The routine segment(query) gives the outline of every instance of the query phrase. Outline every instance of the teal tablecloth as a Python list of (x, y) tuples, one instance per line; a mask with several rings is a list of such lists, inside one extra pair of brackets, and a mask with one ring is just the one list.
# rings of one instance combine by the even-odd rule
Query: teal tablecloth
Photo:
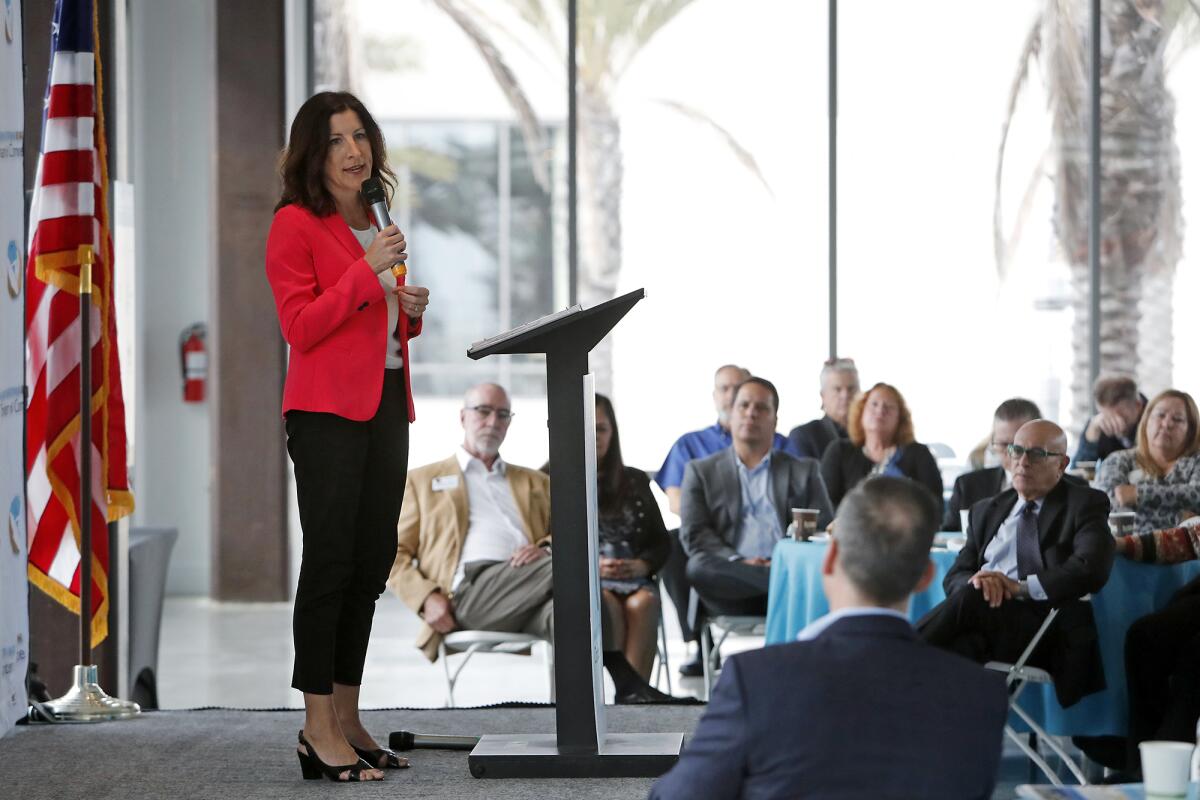
[[(1128, 702), (1124, 672), (1123, 649), (1125, 634), (1134, 621), (1162, 607), (1178, 588), (1200, 574), (1200, 561), (1168, 566), (1136, 563), (1117, 557), (1107, 585), (1092, 598), (1107, 686), (1105, 691), (1090, 695), (1066, 710), (1057, 703), (1052, 687), (1029, 686), (1022, 695), (1021, 705), (1053, 735), (1125, 735), (1128, 727)], [(784, 539), (777, 544), (772, 559), (766, 635), (767, 645), (792, 641), (805, 626), (830, 610), (821, 585), (820, 565), (828, 547), (823, 543), (802, 543)], [(931, 554), (938, 574), (929, 589), (911, 599), (909, 617), (914, 622), (945, 598), (941, 581), (952, 565), (956, 554), (936, 549)]]

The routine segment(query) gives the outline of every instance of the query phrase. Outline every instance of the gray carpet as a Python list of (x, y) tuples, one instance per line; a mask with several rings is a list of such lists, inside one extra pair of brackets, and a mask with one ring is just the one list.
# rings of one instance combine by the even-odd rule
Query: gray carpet
[[(386, 782), (336, 788), (327, 781), (303, 781), (294, 753), (296, 732), (302, 724), (301, 711), (244, 711), (214, 710), (148, 712), (134, 721), (93, 725), (21, 726), (0, 740), (0, 798), (18, 797), (22, 800), (60, 800), (72, 797), (87, 800), (174, 800), (178, 798), (245, 800), (328, 796), (331, 791), (348, 798), (520, 798), (585, 800), (646, 798), (651, 781), (647, 779), (507, 780), (476, 780), (468, 774), (466, 753), (421, 750), (410, 753), (413, 766), (409, 770), (389, 772)], [(393, 729), (446, 734), (551, 732), (554, 724), (553, 708), (547, 707), (446, 710), (382, 710), (363, 713), (367, 725), (382, 742)], [(681, 732), (692, 733), (703, 707), (608, 707), (609, 730), (616, 732)], [(1013, 799), (1016, 785), (1030, 780), (1028, 762), (1009, 745), (1002, 760), (994, 798)]]
[[(21, 726), (0, 740), (0, 796), (36, 800), (60, 800), (71, 797), (93, 800), (122, 800), (194, 798), (236, 800), (337, 796), (360, 798), (566, 798), (571, 800), (645, 798), (652, 781), (647, 779), (477, 780), (468, 774), (466, 753), (421, 750), (410, 753), (412, 769), (389, 772), (385, 782), (344, 787), (302, 779), (295, 753), (296, 732), (302, 726), (302, 711), (152, 711), (133, 721), (87, 725)], [(550, 707), (446, 710), (382, 710), (363, 713), (368, 728), (383, 742), (392, 729), (449, 734), (494, 733), (552, 733), (555, 713)], [(610, 732), (692, 732), (703, 707), (608, 707)]]

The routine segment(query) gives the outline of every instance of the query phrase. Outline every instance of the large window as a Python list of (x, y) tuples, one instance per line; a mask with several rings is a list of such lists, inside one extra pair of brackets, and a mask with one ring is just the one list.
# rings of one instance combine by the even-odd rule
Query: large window
[(413, 356), (412, 377), (416, 395), (457, 396), (476, 381), (497, 379), (515, 394), (539, 396), (545, 392), (544, 359), (534, 356), (505, 356), (480, 363), (464, 358), (468, 344), (555, 310), (556, 284), (562, 281), (564, 269), (556, 267), (553, 216), (553, 183), (545, 188), (536, 181), (524, 140), (516, 126), (506, 122), (432, 122), (391, 120), (382, 123), (399, 180), (393, 211), (409, 240), (412, 280), (429, 287), (439, 313), (429, 315)]

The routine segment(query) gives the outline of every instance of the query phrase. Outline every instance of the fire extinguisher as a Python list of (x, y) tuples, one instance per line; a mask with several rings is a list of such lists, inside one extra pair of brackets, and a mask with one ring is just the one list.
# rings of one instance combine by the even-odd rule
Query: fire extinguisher
[(185, 402), (197, 403), (204, 401), (208, 369), (208, 358), (205, 345), (206, 327), (204, 323), (195, 323), (183, 330), (180, 336), (180, 346), (181, 369), (183, 384), (183, 398)]

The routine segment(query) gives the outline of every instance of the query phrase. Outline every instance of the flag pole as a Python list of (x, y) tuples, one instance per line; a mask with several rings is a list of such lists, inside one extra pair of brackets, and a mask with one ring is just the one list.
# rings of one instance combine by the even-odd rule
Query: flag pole
[(92, 303), (92, 269), (95, 251), (89, 247), (82, 253), (79, 284), (81, 347), (80, 370), (80, 504), (79, 508), (80, 538), (80, 646), (79, 665), (92, 665), (91, 611), (92, 603), (92, 483), (91, 479), (92, 467), (91, 449), (92, 437), (92, 421), (91, 404), (92, 384), (91, 343), (90, 339)]
[(132, 718), (141, 713), (138, 704), (109, 696), (98, 684), (98, 671), (93, 659), (91, 631), (92, 561), (92, 425), (91, 400), (92, 392), (91, 365), (92, 349), (90, 336), (93, 292), (92, 269), (96, 255), (92, 246), (82, 246), (80, 250), (80, 266), (79, 281), (81, 350), (80, 361), (80, 505), (78, 511), (80, 534), (80, 596), (79, 631), (80, 651), (79, 662), (73, 669), (73, 683), (67, 694), (44, 705), (56, 722), (97, 722)]

